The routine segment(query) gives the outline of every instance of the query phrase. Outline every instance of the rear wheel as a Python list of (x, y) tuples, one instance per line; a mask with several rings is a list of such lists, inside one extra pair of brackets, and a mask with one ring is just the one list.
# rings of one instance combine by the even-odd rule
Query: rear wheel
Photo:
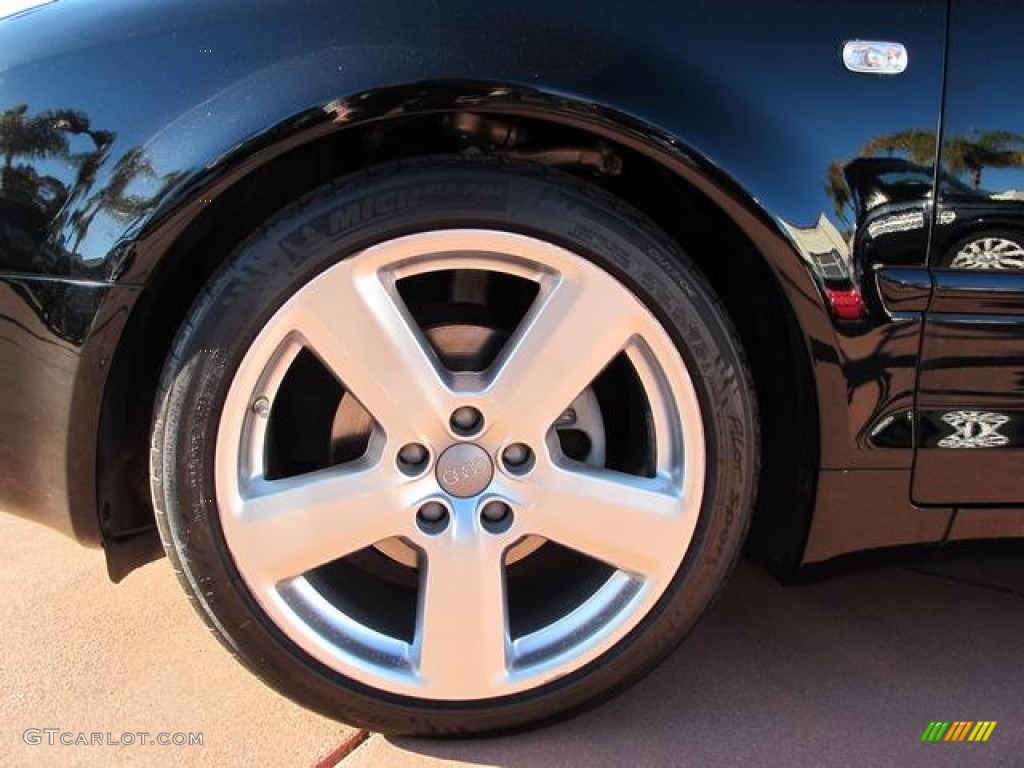
[(502, 730), (553, 718), (593, 703), (639, 678), (678, 642), (711, 600), (741, 545), (753, 498), (757, 442), (751, 386), (736, 342), (710, 290), (675, 246), (640, 215), (577, 180), (532, 167), (442, 160), (383, 168), (324, 191), (280, 215), (227, 262), (194, 306), (167, 365), (153, 433), (153, 494), (165, 545), (197, 607), (241, 660), (281, 692), (330, 715), (388, 733), (463, 733)]

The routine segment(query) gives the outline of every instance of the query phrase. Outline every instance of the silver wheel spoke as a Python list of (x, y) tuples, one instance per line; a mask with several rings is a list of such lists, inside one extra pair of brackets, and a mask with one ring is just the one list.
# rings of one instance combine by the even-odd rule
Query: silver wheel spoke
[(386, 284), (386, 277), (369, 270), (354, 270), (343, 264), (316, 280), (299, 294), (290, 318), (294, 327), (312, 350), (377, 421), (390, 437), (407, 442), (413, 435), (434, 430), (437, 424), (444, 424), (451, 407), (448, 387), (434, 353), (397, 295), (397, 291)]
[(418, 618), (416, 644), (419, 654), (420, 672), (425, 684), (433, 688), (446, 690), (454, 698), (469, 696), (475, 691), (492, 689), (501, 685), (506, 672), (507, 622), (502, 551), (493, 540), (478, 539), (446, 543), (428, 552), (425, 572), (422, 576), (421, 599)]
[(559, 416), (591, 383), (625, 346), (641, 321), (642, 315), (635, 299), (603, 273), (593, 275), (552, 278), (542, 290), (530, 312), (498, 361), (488, 393), (492, 407), (501, 413), (500, 428), (509, 434), (535, 439), (543, 436)]
[(239, 513), (225, 521), (231, 528), (232, 549), (236, 559), (244, 559), (249, 569), (271, 584), (295, 576), (388, 538), (406, 532), (410, 515), (396, 489), (398, 483), (376, 467), (357, 471), (332, 469), (282, 480), (257, 482), (254, 494), (241, 501)]
[(643, 576), (657, 576), (666, 566), (664, 551), (666, 544), (686, 534), (693, 526), (697, 513), (678, 492), (671, 489), (669, 483), (659, 478), (648, 479), (601, 470), (584, 469), (568, 471), (555, 465), (534, 475), (535, 488), (532, 508), (525, 526), (529, 532), (539, 535), (623, 570)]

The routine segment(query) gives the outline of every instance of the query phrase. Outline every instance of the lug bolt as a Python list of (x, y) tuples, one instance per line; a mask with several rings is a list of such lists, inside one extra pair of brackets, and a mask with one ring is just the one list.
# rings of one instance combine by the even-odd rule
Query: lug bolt
[(577, 422), (577, 415), (575, 409), (570, 407), (561, 414), (556, 421), (556, 427), (561, 427), (573, 425)]
[(485, 521), (492, 523), (498, 523), (504, 520), (510, 514), (510, 508), (503, 502), (494, 500), (487, 502), (482, 509), (481, 514)]
[(504, 449), (501, 457), (506, 470), (514, 474), (522, 474), (528, 471), (532, 467), (534, 458), (533, 451), (526, 445), (522, 443), (513, 443)]
[(421, 506), (417, 513), (417, 521), (421, 529), (427, 533), (438, 533), (446, 527), (448, 512), (445, 506), (439, 502), (435, 501), (428, 501)]
[(422, 519), (427, 522), (436, 522), (442, 519), (447, 513), (444, 505), (439, 502), (428, 502), (419, 509), (419, 514)]
[(483, 417), (479, 410), (470, 406), (463, 406), (458, 408), (453, 412), (450, 420), (453, 430), (462, 435), (466, 435), (476, 433), (482, 428), (483, 422)]
[(254, 413), (261, 417), (268, 417), (271, 410), (269, 399), (261, 396), (254, 401), (252, 405), (252, 409)]
[(513, 514), (509, 505), (502, 501), (496, 500), (486, 502), (480, 511), (481, 519), (481, 523), (484, 529), (493, 534), (499, 534), (508, 530), (513, 525)]
[(423, 469), (429, 455), (428, 451), (425, 446), (417, 443), (410, 443), (405, 445), (399, 450), (398, 457), (400, 468), (405, 472), (411, 474), (415, 473)]

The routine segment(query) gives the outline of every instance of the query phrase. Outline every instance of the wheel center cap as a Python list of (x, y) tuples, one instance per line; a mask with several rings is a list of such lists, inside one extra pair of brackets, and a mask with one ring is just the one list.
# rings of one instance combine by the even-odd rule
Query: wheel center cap
[(463, 498), (479, 495), (488, 487), (493, 476), (493, 465), (488, 454), (479, 446), (469, 443), (459, 443), (451, 446), (442, 453), (436, 464), (436, 477), (442, 488), (452, 496)]

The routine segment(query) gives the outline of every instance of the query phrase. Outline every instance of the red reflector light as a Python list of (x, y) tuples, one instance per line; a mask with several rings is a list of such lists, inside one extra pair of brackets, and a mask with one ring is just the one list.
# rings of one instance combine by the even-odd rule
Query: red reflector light
[(838, 290), (826, 289), (826, 295), (834, 313), (838, 318), (846, 320), (859, 320), (865, 316), (865, 304), (857, 288), (845, 290)]

